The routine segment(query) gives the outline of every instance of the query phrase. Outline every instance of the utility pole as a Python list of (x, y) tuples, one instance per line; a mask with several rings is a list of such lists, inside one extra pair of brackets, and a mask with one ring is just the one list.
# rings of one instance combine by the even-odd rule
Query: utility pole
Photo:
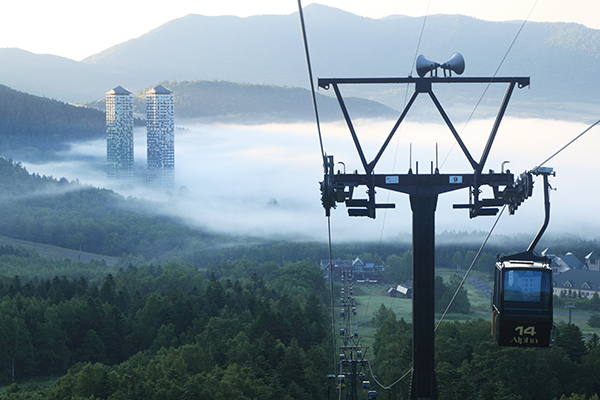
[[(365, 173), (343, 173), (335, 170), (333, 156), (325, 156), (324, 162), (325, 176), (321, 184), (322, 200), (327, 216), (337, 203), (346, 203), (349, 216), (363, 216), (375, 218), (377, 208), (395, 208), (395, 204), (380, 204), (375, 201), (376, 187), (409, 195), (412, 214), (413, 270), (413, 367), (410, 388), (410, 399), (438, 399), (434, 364), (434, 343), (435, 293), (434, 289), (435, 245), (435, 214), (438, 196), (443, 193), (470, 187), (469, 204), (454, 205), (454, 208), (468, 209), (471, 218), (483, 215), (496, 215), (499, 207), (509, 203), (511, 214), (527, 196), (522, 187), (515, 183), (513, 174), (509, 171), (482, 173), (501, 121), (515, 87), (523, 88), (529, 85), (529, 77), (491, 77), (469, 78), (445, 76), (446, 69), (460, 74), (464, 68), (464, 60), (456, 57), (441, 65), (419, 57), (417, 68), (420, 77), (392, 78), (321, 78), (317, 82), (323, 90), (333, 88)], [(472, 168), (472, 173), (440, 174), (437, 164), (429, 173), (419, 174), (418, 164), (415, 172), (410, 168), (407, 174), (378, 174), (374, 172), (377, 163), (419, 94), (427, 94), (436, 107)], [(415, 91), (403, 110), (393, 128), (373, 160), (367, 161), (338, 86), (346, 84), (414, 84)], [(478, 161), (472, 156), (431, 88), (438, 83), (505, 83), (508, 87), (484, 149)], [(367, 199), (354, 199), (354, 189), (360, 186), (367, 187)], [(493, 198), (480, 198), (480, 189), (483, 185), (493, 188)], [(444, 71), (444, 77), (437, 77), (437, 70), (440, 66)]]
[(575, 309), (575, 302), (566, 302), (564, 308), (568, 309), (569, 311), (569, 325), (570, 325), (572, 320), (571, 317), (572, 309)]

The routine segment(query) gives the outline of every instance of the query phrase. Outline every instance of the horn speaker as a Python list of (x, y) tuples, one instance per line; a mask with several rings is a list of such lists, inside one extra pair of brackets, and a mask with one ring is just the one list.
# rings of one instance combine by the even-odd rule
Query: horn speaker
[[(463, 73), (465, 68), (465, 62), (463, 57), (460, 53), (456, 52), (452, 56), (451, 58), (440, 66), (444, 71), (444, 76), (446, 70), (452, 71), (459, 75)], [(450, 74), (451, 77), (451, 71)]]
[(436, 76), (437, 74), (437, 69), (441, 65), (437, 63), (429, 60), (424, 57), (423, 55), (419, 55), (416, 62), (416, 69), (418, 74), (421, 78), (423, 77), (428, 73), (434, 70), (436, 70)]

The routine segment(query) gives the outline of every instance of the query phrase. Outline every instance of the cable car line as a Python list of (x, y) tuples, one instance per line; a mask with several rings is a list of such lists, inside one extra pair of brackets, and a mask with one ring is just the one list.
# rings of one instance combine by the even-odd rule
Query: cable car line
[[(327, 172), (327, 165), (321, 130), (315, 91), (312, 70), (303, 12), (301, 2), (301, 0), (297, 0), (303, 41), (311, 91), (314, 112), (317, 128), (322, 159), (324, 171)], [(333, 288), (332, 242), (331, 237), (331, 225), (330, 216), (327, 214), (328, 244), (329, 266), (330, 288), (331, 315), (332, 331), (333, 360), (334, 370), (337, 370), (337, 361), (335, 356), (336, 352), (335, 316)]]
[[(418, 54), (424, 31), (430, 8), (431, 0), (429, 0), (422, 26), (420, 34), (415, 51), (415, 53), (411, 67), (410, 71), (409, 76), (413, 76), (412, 75)], [(387, 214), (387, 210), (385, 210), (383, 218), (379, 244), (378, 251), (379, 254), (381, 248), (382, 240), (386, 219)], [(396, 163), (399, 145), (399, 135), (401, 128), (400, 126), (398, 133), (396, 141), (396, 146), (392, 168), (394, 172)], [(407, 82), (406, 86), (404, 103), (403, 108), (405, 108), (408, 100), (408, 90), (410, 85)], [(391, 192), (388, 191), (387, 198), (386, 202), (389, 202)]]
[(470, 272), (481, 254), (482, 251), (491, 235), (504, 211), (507, 205), (504, 205), (497, 217), (493, 225), (487, 235), (485, 239), (479, 249), (471, 264), (463, 278), (449, 303), (433, 331), (437, 331), (449, 310), (467, 278)]
[[(344, 342), (340, 348), (343, 353), (340, 354), (340, 360), (338, 365), (335, 355), (336, 351), (335, 316), (333, 262), (331, 232), (331, 221), (329, 209), (326, 213), (328, 226), (329, 275), (330, 279), (332, 335), (333, 354), (334, 360), (333, 369), (337, 378), (338, 400), (342, 398), (342, 392), (345, 388), (344, 379), (347, 375), (349, 379), (349, 389), (346, 396), (350, 399), (356, 399), (357, 394), (356, 387), (357, 379), (364, 377), (364, 373), (358, 373), (357, 367), (365, 367), (367, 360), (363, 359), (357, 323), (354, 333), (352, 333), (352, 315), (356, 315), (356, 305), (354, 301), (352, 286), (347, 283), (353, 279), (351, 269), (346, 272), (346, 279), (344, 279), (344, 273), (342, 269), (342, 280), (348, 292), (342, 288), (342, 305), (341, 316), (346, 318), (346, 328), (350, 331), (344, 333), (344, 329), (340, 329)], [(333, 157), (325, 155), (319, 119), (310, 59), (308, 43), (302, 9), (301, 0), (298, 0), (298, 6), (310, 84), (314, 110), (317, 126), (324, 170), (326, 175), (334, 170)], [(369, 399), (376, 399), (376, 392), (369, 390)], [(369, 388), (369, 382), (363, 379), (363, 389)], [(346, 360), (346, 352), (349, 352), (349, 356)], [(344, 304), (347, 297), (348, 303)], [(337, 368), (339, 364), (339, 373)]]
[[(425, 26), (428, 16), (431, 0), (429, 0), (425, 16), (423, 22), (420, 34), (415, 53), (413, 61), (411, 65), (411, 70), (409, 76), (412, 76), (412, 74), (414, 67), (418, 54), (418, 52), (422, 38)], [(405, 102), (406, 104), (406, 99)]]
[(333, 351), (334, 371), (336, 371), (337, 360), (335, 356), (336, 350), (335, 318), (334, 304), (333, 283), (333, 271), (332, 252), (331, 227), (330, 222), (331, 218), (327, 216), (328, 236), (328, 244), (329, 266), (330, 288), (330, 300), (332, 327), (332, 341)]
[(370, 364), (371, 363), (367, 361), (369, 368), (369, 370), (373, 379), (382, 389), (386, 389), (387, 390), (394, 386), (401, 381), (412, 372), (413, 368), (412, 367), (404, 374), (398, 379), (388, 386), (386, 386), (379, 382), (374, 374)]
[[(513, 181), (513, 175), (509, 172), (482, 174), (482, 170), (513, 90), (517, 84), (520, 89), (529, 85), (529, 77), (496, 78), (496, 75), (512, 48), (537, 2), (533, 7), (491, 78), (450, 78), (453, 72), (460, 75), (464, 70), (464, 61), (458, 52), (450, 60), (442, 65), (422, 59), (431, 64), (429, 70), (420, 57), (416, 60), (419, 78), (372, 78), (352, 79), (319, 78), (319, 86), (325, 89), (333, 88), (365, 170), (366, 174), (335, 174), (333, 156), (326, 155), (323, 144), (301, 1), (298, 5), (317, 127), (325, 176), (321, 183), (322, 201), (328, 220), (329, 260), (331, 295), (333, 344), (335, 349), (335, 319), (333, 295), (333, 270), (330, 211), (339, 201), (347, 204), (349, 216), (375, 218), (375, 208), (394, 208), (394, 204), (375, 203), (375, 186), (409, 195), (413, 212), (413, 244), (416, 254), (423, 255), (413, 261), (413, 275), (415, 286), (421, 288), (416, 282), (432, 280), (434, 273), (434, 235), (435, 203), (439, 194), (467, 187), (472, 187), (469, 204), (457, 204), (453, 208), (469, 208), (471, 218), (481, 215), (496, 215), (498, 205), (504, 206), (439, 322), (433, 331), (426, 326), (433, 327), (434, 315), (432, 301), (422, 301), (433, 297), (433, 287), (426, 287), (418, 293), (422, 302), (413, 302), (413, 364), (409, 371), (390, 386), (385, 387), (373, 377), (376, 382), (386, 390), (411, 373), (410, 398), (426, 397), (437, 398), (437, 389), (433, 362), (434, 332), (440, 325), (481, 253), (507, 204), (511, 215), (525, 198), (531, 196), (532, 174), (544, 176), (546, 200), (549, 185), (547, 180), (553, 169), (540, 167), (521, 175), (521, 180)], [(374, 174), (374, 168), (417, 95), (423, 93), (428, 94), (473, 167), (474, 174), (440, 175), (436, 166), (436, 173), (430, 175), (392, 175)], [(415, 83), (416, 91), (374, 160), (367, 163), (337, 85), (347, 83)], [(462, 130), (470, 121), (492, 82), (510, 83), (479, 163), (474, 160), (431, 89), (431, 82), (446, 82), (448, 78), (457, 83), (473, 82), (489, 83)], [(342, 307), (340, 315), (345, 321), (347, 331), (340, 329), (343, 340), (340, 355), (338, 382), (339, 399), (345, 387), (344, 378), (348, 378), (347, 399), (356, 399), (356, 379), (363, 379), (364, 373), (357, 373), (357, 368), (370, 367), (370, 363), (362, 356), (357, 324), (353, 335), (350, 309), (356, 316), (354, 298), (347, 297), (342, 287)], [(498, 261), (497, 266), (503, 279), (507, 272), (507, 290), (515, 292), (513, 281), (529, 279), (529, 275), (513, 277), (521, 272), (514, 269), (514, 264), (502, 264), (513, 262), (519, 254)], [(542, 330), (542, 318), (527, 326), (514, 327), (528, 347), (534, 340), (537, 347), (542, 346), (543, 339), (533, 339), (536, 329)], [(505, 310), (500, 302), (498, 309), (493, 302), (496, 327), (511, 327), (515, 320), (510, 308)], [(494, 187), (494, 199), (479, 199), (479, 188), (482, 184)], [(353, 188), (367, 185), (369, 199), (353, 199)], [(514, 299), (515, 294), (509, 293), (499, 298), (511, 307), (520, 302)], [(353, 267), (345, 265), (348, 279), (343, 284), (348, 290)], [(551, 323), (552, 304), (551, 299), (538, 301), (549, 310)], [(416, 189), (425, 183), (432, 191), (423, 194)], [(539, 298), (547, 299), (548, 290), (538, 289)], [(547, 286), (549, 274), (537, 279)], [(444, 78), (438, 78), (437, 70), (440, 66), (444, 71)], [(415, 266), (422, 264), (426, 266), (417, 275)], [(425, 17), (419, 40), (419, 46), (424, 31)], [(534, 242), (540, 237), (547, 224), (546, 222)], [(363, 380), (363, 388), (369, 388), (369, 382)], [(531, 290), (523, 290), (524, 294), (531, 297)], [(539, 268), (527, 272), (543, 272)], [(346, 279), (342, 271), (342, 282)], [(450, 77), (445, 78), (448, 70)]]
[(303, 12), (302, 9), (301, 0), (298, 0), (299, 15), (300, 19), (301, 26), (306, 59), (311, 91), (313, 105), (316, 122), (318, 133), (321, 153), (325, 165), (325, 154), (321, 131), (317, 104), (315, 91), (310, 58), (309, 51), (308, 42), (307, 38)]
[(595, 126), (599, 124), (600, 123), (600, 119), (595, 122), (595, 123), (591, 125), (581, 133), (564, 146), (548, 158), (541, 163), (535, 168), (537, 168), (541, 167), (569, 146), (581, 137)]

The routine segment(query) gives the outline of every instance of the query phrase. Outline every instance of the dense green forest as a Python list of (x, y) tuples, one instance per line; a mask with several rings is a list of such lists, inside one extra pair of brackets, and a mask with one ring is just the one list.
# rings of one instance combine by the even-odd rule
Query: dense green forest
[[(596, 378), (600, 372), (600, 342), (597, 335), (586, 341), (577, 325), (559, 324), (556, 345), (549, 349), (535, 349), (503, 348), (496, 345), (490, 338), (491, 322), (479, 320), (474, 321), (443, 323), (436, 333), (436, 371), (440, 400), (463, 399), (482, 399), (497, 400), (520, 399), (578, 399), (595, 398), (600, 392), (600, 384)], [(411, 367), (411, 325), (402, 320), (396, 321), (390, 318), (378, 330), (374, 347), (375, 357), (374, 370), (378, 371), (378, 379), (382, 382), (393, 382)], [(406, 398), (408, 391), (408, 382), (404, 379), (391, 392), (391, 398), (397, 399)], [(570, 397), (574, 393), (581, 395)]]
[[(334, 372), (330, 324), (330, 295), (317, 262), (328, 257), (325, 244), (262, 241), (255, 238), (225, 238), (186, 227), (182, 222), (159, 216), (161, 205), (122, 197), (114, 193), (73, 182), (28, 173), (19, 163), (0, 158), (0, 181), (5, 189), (0, 197), (0, 234), (120, 257), (114, 269), (99, 261), (46, 260), (30, 249), (0, 245), (0, 383), (5, 387), (0, 399), (323, 399), (335, 392), (325, 377)], [(488, 321), (444, 322), (438, 331), (435, 347), (440, 398), (509, 399), (567, 399), (573, 393), (588, 397), (600, 392), (595, 376), (600, 375), (598, 337), (585, 340), (576, 325), (559, 325), (557, 346), (551, 349), (504, 349), (493, 344)], [(396, 382), (410, 367), (411, 326), (383, 308), (374, 312), (375, 339), (372, 366), (379, 382)], [(387, 263), (386, 275), (394, 282), (410, 280), (411, 248), (404, 240), (394, 244), (339, 244), (332, 249), (335, 258), (373, 260)], [(440, 266), (468, 268), (475, 253), (478, 234), (447, 232), (441, 234), (435, 262)], [(515, 238), (491, 245), (473, 268), (489, 273), (497, 252), (509, 253), (521, 250), (528, 241)], [(436, 278), (436, 311), (441, 312), (459, 284), (456, 276), (443, 283), (440, 277)], [(597, 242), (570, 240), (555, 245), (580, 254), (598, 249)], [(377, 387), (382, 398), (406, 398), (409, 380), (402, 380), (388, 392)], [(463, 288), (450, 312), (469, 313), (469, 301)], [(600, 299), (578, 300), (578, 307), (599, 311)], [(542, 378), (549, 384), (538, 385)]]
[[(49, 276), (50, 268), (29, 280), (17, 276), (0, 278), (0, 384), (4, 385), (0, 399), (268, 399), (328, 399), (335, 390), (325, 376), (334, 372), (327, 307), (329, 294), (317, 264), (309, 262), (289, 263), (284, 266), (271, 262), (260, 264), (242, 259), (211, 266), (210, 271), (175, 262), (105, 269), (104, 275), (94, 274), (97, 266), (63, 261), (46, 261), (47, 265), (75, 276), (81, 271), (80, 278)], [(600, 386), (594, 377), (600, 374), (600, 340), (596, 335), (586, 341), (577, 325), (559, 324), (556, 346), (550, 349), (499, 348), (492, 340), (490, 323), (481, 319), (464, 322), (444, 322), (436, 334), (436, 369), (440, 399), (561, 399), (584, 400), (600, 392)], [(374, 312), (374, 324), (378, 326), (370, 364), (378, 382), (388, 386), (409, 370), (411, 364), (412, 326), (383, 307)], [(2, 247), (1, 264), (22, 263), (24, 275), (31, 276), (36, 272), (36, 264), (20, 261), (36, 255), (22, 249)], [(383, 399), (407, 398), (409, 379), (405, 378), (388, 389), (375, 387)], [(220, 279), (212, 271), (221, 271)]]
[[(255, 273), (248, 279), (219, 279), (187, 265), (169, 263), (162, 265), (130, 266), (91, 282), (84, 277), (22, 280), (17, 276), (0, 280), (0, 383), (23, 382), (35, 376), (63, 376), (54, 384), (32, 398), (112, 398), (201, 399), (212, 398), (323, 399), (323, 385), (306, 384), (321, 379), (326, 371), (326, 309), (323, 304), (327, 294), (324, 281), (316, 264), (306, 263), (289, 264), (281, 268), (274, 265), (255, 266)], [(17, 385), (9, 388), (2, 398), (20, 398), (30, 385), (20, 390)]]

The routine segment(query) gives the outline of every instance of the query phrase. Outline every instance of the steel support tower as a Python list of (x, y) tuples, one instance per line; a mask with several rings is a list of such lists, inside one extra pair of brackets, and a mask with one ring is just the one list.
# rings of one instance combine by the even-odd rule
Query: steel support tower
[[(328, 217), (337, 203), (346, 203), (349, 216), (363, 216), (375, 218), (377, 208), (394, 208), (395, 204), (378, 204), (375, 200), (376, 187), (409, 195), (412, 214), (413, 264), (413, 367), (410, 388), (410, 399), (438, 399), (434, 364), (434, 351), (435, 293), (434, 289), (435, 245), (435, 214), (438, 196), (443, 193), (470, 187), (469, 204), (458, 204), (453, 207), (468, 209), (471, 218), (483, 215), (496, 215), (500, 207), (508, 203), (511, 214), (527, 196), (523, 187), (509, 171), (482, 173), (501, 121), (515, 87), (523, 88), (529, 85), (529, 77), (432, 77), (382, 78), (319, 78), (318, 85), (324, 89), (333, 88), (365, 172), (348, 174), (334, 171), (334, 156), (325, 156), (324, 164), (325, 176), (321, 183), (322, 201)], [(428, 94), (472, 168), (473, 173), (440, 174), (437, 167), (429, 173), (423, 174), (409, 170), (407, 174), (375, 174), (374, 170), (379, 160), (419, 94)], [(404, 84), (414, 84), (415, 90), (374, 159), (367, 161), (338, 86), (345, 84)], [(470, 153), (432, 90), (432, 86), (437, 83), (504, 83), (508, 86), (485, 147), (478, 161)], [(367, 199), (354, 199), (354, 189), (360, 186), (367, 186)], [(490, 186), (493, 191), (493, 198), (481, 198), (480, 190), (481, 186)]]

